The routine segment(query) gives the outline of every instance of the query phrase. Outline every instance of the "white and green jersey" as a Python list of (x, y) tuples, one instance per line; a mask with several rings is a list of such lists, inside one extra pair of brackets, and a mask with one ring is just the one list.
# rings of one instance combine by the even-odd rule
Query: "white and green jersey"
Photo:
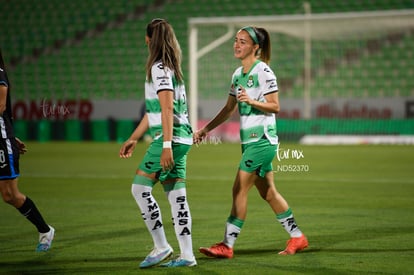
[[(240, 85), (244, 87), (249, 97), (260, 102), (266, 102), (265, 95), (279, 91), (278, 88), (276, 77), (274, 73), (268, 65), (258, 59), (253, 65), (248, 73), (244, 74), (242, 67), (237, 68), (233, 74), (230, 95), (237, 96), (238, 85)], [(238, 106), (240, 117), (240, 135), (241, 143), (245, 144), (258, 141), (260, 139), (264, 136), (273, 144), (277, 144), (278, 142), (275, 113), (266, 113), (254, 108), (246, 103), (239, 101)]]
[(159, 99), (157, 93), (162, 90), (170, 90), (173, 94), (173, 142), (190, 145), (193, 143), (191, 126), (189, 122), (185, 87), (183, 83), (178, 83), (172, 70), (166, 67), (165, 68), (160, 61), (153, 64), (151, 71), (152, 81), (146, 81), (145, 86), (145, 96), (146, 110), (149, 121), (149, 129), (153, 139), (157, 139), (162, 136), (161, 113), (161, 109)]

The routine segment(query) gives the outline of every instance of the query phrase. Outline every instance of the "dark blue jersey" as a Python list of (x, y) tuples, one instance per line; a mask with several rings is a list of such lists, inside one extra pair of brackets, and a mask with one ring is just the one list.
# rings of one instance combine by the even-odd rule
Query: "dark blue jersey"
[(6, 70), (3, 64), (0, 64), (0, 85), (7, 87), (6, 109), (1, 116), (1, 120), (3, 120), (0, 125), (1, 126), (0, 133), (0, 137), (4, 139), (6, 138), (10, 138), (14, 137), (13, 125), (12, 112), (11, 100), (10, 91), (10, 84), (7, 75)]

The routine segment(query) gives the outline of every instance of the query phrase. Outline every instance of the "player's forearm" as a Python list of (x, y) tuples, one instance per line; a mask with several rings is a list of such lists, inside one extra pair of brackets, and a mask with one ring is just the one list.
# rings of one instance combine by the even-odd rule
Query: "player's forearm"
[(274, 102), (261, 102), (256, 100), (252, 100), (250, 103), (251, 106), (254, 107), (254, 108), (266, 113), (279, 113), (280, 109), (280, 107), (278, 103)]
[(168, 107), (163, 109), (162, 110), (161, 115), (161, 119), (163, 136), (163, 140), (166, 141), (172, 141), (173, 133), (173, 109), (172, 107)]
[(136, 141), (140, 139), (145, 133), (148, 129), (149, 127), (148, 116), (149, 115), (145, 114), (140, 122), (134, 131), (131, 135), (129, 139), (130, 140), (134, 140)]
[(207, 133), (214, 129), (223, 123), (230, 117), (234, 110), (234, 108), (232, 109), (227, 106), (225, 106), (207, 125), (203, 127), (203, 131), (206, 133)]
[(6, 109), (7, 91), (8, 93), (7, 87), (3, 85), (0, 85), (0, 115), (3, 114), (3, 113)]

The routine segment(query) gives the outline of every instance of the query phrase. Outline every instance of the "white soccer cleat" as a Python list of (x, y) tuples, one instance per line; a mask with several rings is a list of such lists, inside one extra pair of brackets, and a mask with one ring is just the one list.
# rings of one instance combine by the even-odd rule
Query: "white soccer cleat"
[(40, 233), (39, 236), (39, 243), (37, 246), (36, 251), (39, 252), (45, 252), (49, 250), (51, 248), (53, 239), (54, 238), (55, 230), (52, 226), (49, 225), (50, 231), (46, 233)]
[(146, 257), (140, 264), (140, 268), (145, 268), (150, 267), (156, 265), (171, 255), (172, 255), (173, 251), (173, 250), (169, 245), (168, 247), (164, 249), (160, 249), (154, 248)]

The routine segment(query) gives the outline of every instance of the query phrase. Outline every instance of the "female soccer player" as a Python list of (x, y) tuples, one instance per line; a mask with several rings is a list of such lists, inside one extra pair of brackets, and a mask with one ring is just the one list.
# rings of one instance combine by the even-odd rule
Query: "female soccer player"
[(28, 197), (20, 192), (18, 188), (19, 166), (19, 155), (26, 153), (26, 148), (24, 143), (14, 136), (11, 105), (10, 84), (8, 79), (2, 54), (0, 48), (0, 125), (1, 129), (0, 148), (0, 192), (4, 201), (13, 206), (33, 224), (37, 229), (39, 233), (39, 242), (36, 248), (37, 252), (47, 252), (51, 247), (54, 236), (55, 230), (45, 222), (40, 212), (33, 201)]
[(286, 201), (275, 188), (272, 169), (272, 161), (275, 155), (278, 144), (278, 139), (276, 131), (276, 115), (279, 111), (278, 87), (275, 75), (269, 66), (271, 45), (268, 32), (264, 29), (247, 26), (237, 32), (234, 43), (234, 56), (241, 60), (241, 67), (237, 68), (233, 74), (230, 92), (226, 104), (216, 116), (201, 129), (194, 134), (194, 142), (199, 143), (212, 130), (228, 119), (238, 105), (240, 116), (240, 135), (242, 147), (242, 156), (233, 186), (233, 197), (231, 213), (227, 220), (225, 231), (224, 240), (208, 248), (201, 247), (200, 252), (210, 257), (225, 258), (232, 258), (234, 244), (243, 226), (247, 212), (247, 203), (248, 193), (252, 186), (256, 186), (262, 198), (267, 201), (279, 221), (290, 236), (285, 249), (278, 254), (294, 254), (308, 246), (308, 241), (295, 222), (292, 212)]
[(147, 26), (145, 40), (149, 50), (149, 54), (146, 66), (147, 79), (145, 85), (146, 113), (128, 140), (123, 143), (119, 154), (121, 158), (130, 158), (137, 142), (149, 128), (153, 140), (137, 169), (132, 186), (132, 194), (142, 213), (142, 217), (153, 240), (154, 248), (140, 264), (141, 269), (156, 265), (171, 255), (173, 250), (167, 240), (164, 230), (160, 208), (152, 194), (152, 190), (156, 182), (160, 181), (170, 204), (174, 227), (181, 253), (179, 257), (161, 265), (166, 267), (193, 266), (197, 264), (193, 253), (191, 232), (192, 220), (186, 194), (186, 158), (192, 144), (192, 130), (188, 120), (186, 95), (181, 67), (181, 50), (172, 27), (165, 19), (154, 19)]

